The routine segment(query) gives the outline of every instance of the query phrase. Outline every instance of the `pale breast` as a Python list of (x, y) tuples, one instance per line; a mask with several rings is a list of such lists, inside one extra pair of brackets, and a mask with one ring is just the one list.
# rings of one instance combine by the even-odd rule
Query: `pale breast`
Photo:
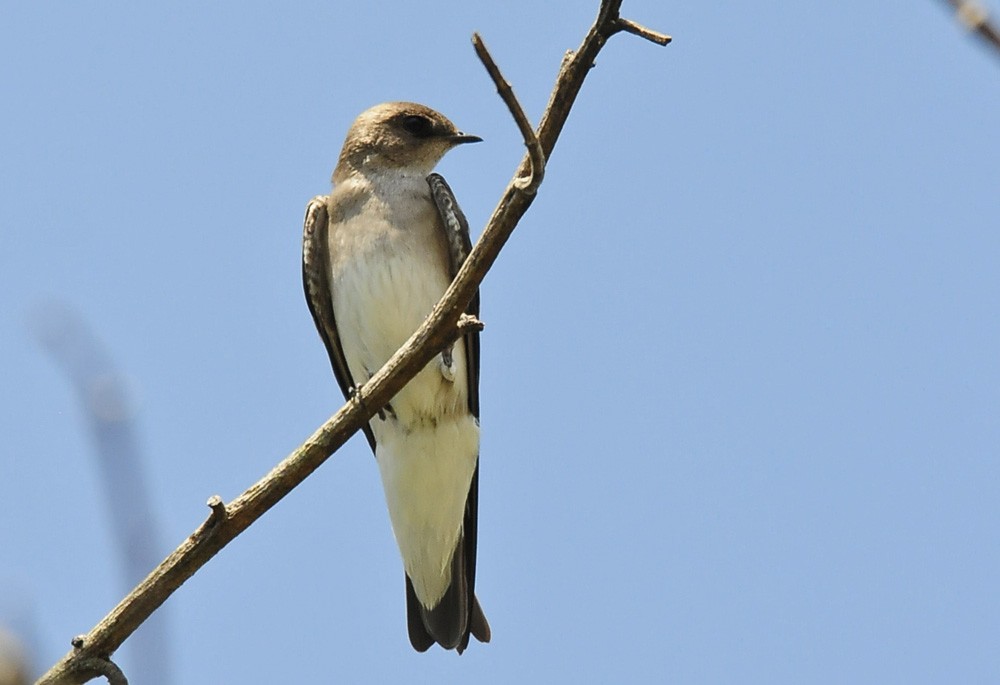
[[(351, 373), (357, 383), (365, 381), (384, 364), (421, 324), (449, 285), (450, 277), (446, 247), (425, 182), (422, 193), (415, 187), (411, 193), (395, 193), (395, 202), (388, 204), (372, 193), (352, 196), (350, 211), (331, 211), (330, 242), (332, 296), (338, 331)], [(405, 425), (417, 424), (447, 414), (467, 412), (464, 346), (459, 343), (455, 348), (456, 377), (454, 382), (445, 381), (435, 359), (392, 400), (392, 407), (398, 420)]]

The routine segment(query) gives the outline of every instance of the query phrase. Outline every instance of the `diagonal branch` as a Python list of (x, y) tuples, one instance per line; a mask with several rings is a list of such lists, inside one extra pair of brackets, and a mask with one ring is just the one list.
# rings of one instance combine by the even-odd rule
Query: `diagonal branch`
[[(226, 506), (213, 498), (210, 517), (86, 635), (80, 636), (78, 646), (54, 665), (35, 685), (48, 685), (86, 682), (78, 666), (85, 658), (106, 658), (182, 584), (219, 551), (306, 478), (370, 419), (376, 408), (385, 406), (421, 368), (460, 334), (459, 320), (514, 228), (535, 197), (534, 188), (524, 186), (523, 180), (542, 172), (532, 166), (530, 150), (538, 144), (548, 158), (593, 61), (609, 37), (622, 30), (644, 36), (661, 35), (618, 17), (621, 0), (603, 0), (597, 19), (576, 52), (565, 58), (536, 136), (524, 136), (529, 151), (504, 192), (482, 234), (449, 288), (420, 328), (341, 409), (267, 475)], [(494, 81), (499, 91), (504, 90), (500, 82)]]

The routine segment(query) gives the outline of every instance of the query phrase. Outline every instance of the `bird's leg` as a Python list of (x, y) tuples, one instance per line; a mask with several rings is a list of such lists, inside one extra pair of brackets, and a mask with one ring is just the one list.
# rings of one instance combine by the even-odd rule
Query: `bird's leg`
[(443, 350), (440, 356), (439, 369), (444, 379), (449, 382), (454, 382), (456, 374), (456, 370), (453, 355), (453, 343)]

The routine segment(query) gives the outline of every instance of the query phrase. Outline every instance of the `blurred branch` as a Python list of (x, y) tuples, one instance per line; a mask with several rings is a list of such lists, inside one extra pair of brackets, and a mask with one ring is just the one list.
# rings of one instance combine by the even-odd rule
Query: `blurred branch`
[(0, 685), (26, 685), (29, 681), (29, 667), (27, 653), (23, 644), (13, 632), (0, 625)]
[(974, 0), (947, 0), (948, 4), (953, 8), (960, 23), (970, 31), (975, 33), (983, 40), (992, 47), (998, 57), (1000, 54), (1000, 31), (995, 24), (991, 22), (986, 8)]
[[(526, 184), (525, 179), (541, 178), (542, 169), (533, 165), (531, 150), (536, 149), (534, 164), (538, 163), (537, 145), (548, 159), (584, 80), (597, 55), (609, 37), (623, 30), (649, 39), (660, 34), (618, 17), (622, 0), (602, 0), (599, 15), (578, 49), (565, 57), (536, 135), (525, 136), (526, 154), (502, 196), (481, 235), (450, 287), (418, 330), (368, 382), (364, 384), (340, 410), (266, 476), (226, 506), (215, 500), (209, 518), (81, 640), (81, 647), (69, 653), (39, 680), (38, 684), (81, 683), (73, 664), (88, 656), (107, 657), (190, 576), (307, 477), (397, 393), (429, 361), (460, 334), (459, 320), (489, 269), (534, 198), (534, 183)], [(499, 92), (505, 89), (497, 73), (490, 73)]]
[[(94, 440), (98, 468), (104, 488), (103, 499), (107, 504), (112, 537), (117, 546), (125, 588), (131, 588), (155, 566), (163, 552), (148, 491), (134, 418), (135, 410), (128, 393), (125, 379), (102, 344), (78, 314), (66, 305), (53, 303), (36, 309), (30, 317), (31, 328), (41, 344), (67, 375), (75, 391)], [(169, 682), (168, 631), (165, 621), (166, 615), (162, 613), (146, 624), (130, 643), (131, 662), (138, 678), (146, 685), (164, 685)]]

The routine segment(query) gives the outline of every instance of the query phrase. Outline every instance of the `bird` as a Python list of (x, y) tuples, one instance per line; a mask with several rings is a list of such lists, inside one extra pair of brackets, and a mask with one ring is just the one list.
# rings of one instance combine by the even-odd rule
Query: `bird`
[[(348, 131), (332, 177), (332, 193), (314, 198), (307, 205), (303, 235), (303, 282), (308, 305), (345, 399), (349, 399), (418, 328), (444, 293), (472, 248), (468, 223), (445, 179), (432, 171), (446, 152), (461, 144), (481, 142), (482, 138), (462, 133), (448, 118), (427, 106), (409, 102), (385, 102), (359, 114)], [(468, 332), (440, 353), (362, 427), (378, 465), (391, 524), (404, 566), (408, 637), (413, 648), (422, 653), (436, 643), (447, 650), (465, 651), (472, 636), (486, 644), (492, 633), (475, 593), (479, 465), (479, 334)], [(465, 313), (479, 317), (478, 291)]]

